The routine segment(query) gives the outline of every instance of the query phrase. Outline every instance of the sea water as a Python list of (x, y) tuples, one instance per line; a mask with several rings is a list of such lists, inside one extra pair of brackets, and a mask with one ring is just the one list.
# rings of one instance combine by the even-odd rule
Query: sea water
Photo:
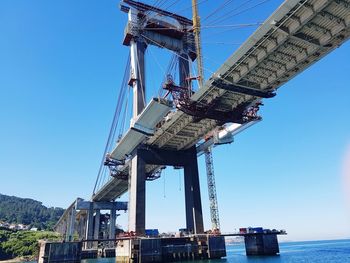
[(350, 263), (350, 240), (333, 240), (329, 241), (320, 241), (298, 242), (292, 242), (280, 243), (280, 255), (276, 256), (260, 257), (246, 257), (245, 252), (244, 244), (236, 245), (227, 245), (227, 262), (246, 263), (258, 263), (262, 262), (281, 263), (306, 263), (310, 262), (325, 263), (331, 262), (342, 263)]
[[(267, 256), (261, 257), (257, 256), (247, 257), (245, 254), (245, 249), (244, 244), (239, 244), (227, 245), (227, 257), (220, 260), (207, 260), (197, 261), (195, 262), (208, 263), (221, 262), (244, 263), (262, 263), (260, 262), (269, 263), (307, 263), (311, 262), (324, 263), (332, 262), (337, 263), (350, 263), (350, 240), (331, 240), (327, 241), (318, 241), (296, 242), (284, 242), (280, 243), (280, 255), (276, 256)], [(115, 258), (110, 258), (106, 259), (83, 260), (82, 263), (115, 263)]]

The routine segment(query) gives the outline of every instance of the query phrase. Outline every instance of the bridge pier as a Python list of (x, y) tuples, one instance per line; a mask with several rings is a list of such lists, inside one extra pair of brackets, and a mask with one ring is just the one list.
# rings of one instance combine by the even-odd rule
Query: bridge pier
[(69, 210), (67, 221), (66, 234), (66, 241), (72, 241), (73, 239), (74, 232), (75, 228), (75, 222), (76, 210), (73, 208)]
[[(144, 235), (145, 231), (145, 219), (146, 203), (145, 199), (146, 187), (146, 164), (172, 165), (184, 167), (185, 187), (186, 217), (186, 221), (187, 229), (193, 233), (204, 233), (198, 171), (197, 156), (195, 146), (189, 150), (178, 151), (156, 150), (137, 149), (132, 153), (133, 157), (131, 161), (131, 170), (129, 178), (129, 221), (128, 230), (134, 232), (138, 235)], [(129, 82), (133, 89), (133, 117), (135, 121), (145, 108), (145, 83), (145, 52), (148, 45), (161, 46), (179, 54), (179, 80), (180, 86), (186, 88), (190, 97), (192, 94), (190, 75), (190, 59), (195, 59), (193, 40), (193, 35), (179, 36), (162, 32), (138, 31), (143, 27), (146, 20), (144, 16), (144, 10), (140, 10), (139, 6), (132, 6), (132, 8), (123, 10), (128, 13), (128, 24), (126, 28), (123, 44), (130, 47), (130, 60), (131, 74)], [(185, 27), (192, 28), (192, 21), (177, 15), (175, 19), (179, 19), (178, 23)], [(146, 9), (151, 7), (142, 4)], [(182, 157), (183, 152), (187, 158)], [(177, 23), (173, 26), (177, 28)], [(166, 13), (165, 16), (170, 15)]]
[(197, 234), (204, 233), (204, 229), (202, 211), (200, 191), (199, 176), (198, 170), (197, 155), (195, 147), (185, 150), (179, 151), (163, 150), (147, 147), (140, 147), (137, 151), (135, 156), (132, 161), (131, 175), (129, 180), (129, 231), (133, 231), (138, 235), (144, 235), (145, 227), (145, 193), (146, 189), (145, 184), (146, 174), (145, 170), (146, 164), (163, 165), (180, 166), (184, 167), (185, 195), (186, 219), (186, 226), (188, 231)]
[(77, 216), (76, 220), (78, 221), (77, 223), (77, 227), (76, 231), (78, 235), (79, 239), (80, 239), (86, 236), (87, 220), (87, 213), (86, 211), (82, 211), (78, 213), (77, 212)]
[[(101, 222), (100, 218), (101, 218), (100, 214), (101, 214), (100, 210), (96, 210), (94, 218), (94, 239), (99, 239), (100, 227)], [(97, 248), (98, 246), (98, 242), (94, 242), (93, 247)]]
[[(108, 230), (107, 228), (108, 236), (104, 235), (104, 238), (114, 239), (115, 237), (117, 210), (127, 210), (127, 202), (108, 202), (102, 201), (98, 202), (88, 201), (78, 198), (72, 203), (62, 216), (54, 227), (54, 230), (62, 234), (65, 241), (73, 241), (74, 234), (78, 234), (78, 239), (92, 240), (100, 238), (101, 214), (101, 210), (110, 210), (109, 225)], [(97, 248), (98, 242), (89, 241), (84, 243), (84, 248), (86, 249)], [(108, 245), (113, 248), (114, 246), (114, 242), (112, 242)]]
[[(113, 207), (112, 208), (110, 211), (111, 215), (110, 213), (110, 221), (109, 238), (111, 239), (115, 239), (116, 237), (115, 228), (116, 230), (116, 209), (117, 208)], [(109, 246), (113, 248), (115, 246), (114, 242), (111, 242)]]
[(184, 181), (185, 197), (186, 219), (186, 223), (187, 231), (191, 232), (195, 234), (204, 233), (204, 229), (202, 211), (200, 191), (199, 177), (198, 168), (197, 156), (196, 152), (194, 152), (186, 165), (184, 165)]
[[(87, 218), (85, 236), (85, 240), (99, 239), (100, 228), (101, 214), (100, 210), (110, 210), (110, 216), (109, 223), (110, 221), (108, 232), (108, 237), (111, 239), (115, 238), (116, 212), (118, 210), (127, 210), (127, 202), (106, 202), (100, 201), (102, 202), (85, 201), (81, 199), (77, 199), (75, 206), (75, 209), (80, 211), (84, 210), (87, 211)], [(87, 249), (94, 247), (92, 242), (86, 242), (85, 247)], [(109, 244), (113, 247), (114, 244)]]
[(143, 235), (145, 231), (145, 208), (146, 204), (145, 199), (146, 198), (145, 193), (146, 187), (145, 180), (146, 178), (145, 163), (141, 156), (138, 154), (132, 159), (131, 168), (131, 174), (129, 182), (129, 206), (128, 213), (129, 211), (128, 229), (130, 232), (132, 231), (138, 234)]
[[(89, 203), (89, 207), (87, 213), (86, 231), (85, 239), (88, 240), (94, 239), (93, 238), (93, 219), (94, 221), (93, 212), (93, 203)], [(88, 249), (92, 247), (92, 243), (90, 242), (86, 242), (85, 245), (85, 249)]]

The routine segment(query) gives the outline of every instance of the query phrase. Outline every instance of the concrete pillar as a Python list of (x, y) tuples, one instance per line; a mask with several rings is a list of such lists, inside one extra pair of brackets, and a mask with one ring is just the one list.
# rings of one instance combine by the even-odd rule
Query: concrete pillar
[(59, 233), (62, 233), (64, 240), (67, 240), (67, 228), (68, 230), (67, 222), (67, 218), (64, 218), (61, 223), (61, 232)]
[(87, 215), (86, 213), (82, 215), (81, 216), (80, 218), (81, 222), (80, 220), (81, 228), (80, 237), (81, 239), (86, 238), (87, 234), (86, 230), (87, 228)]
[(73, 236), (75, 231), (75, 226), (76, 210), (73, 208), (72, 208), (67, 219), (67, 228), (66, 237), (66, 241), (71, 241), (73, 240)]
[[(100, 210), (95, 210), (96, 212), (95, 211), (94, 227), (94, 239), (99, 239), (100, 225)], [(97, 248), (98, 246), (98, 241), (94, 242), (94, 248)]]
[(131, 160), (131, 175), (129, 181), (129, 205), (128, 209), (129, 213), (129, 231), (132, 231), (140, 235), (143, 235), (145, 231), (145, 185), (145, 161), (137, 155)]
[[(93, 239), (93, 215), (94, 211), (93, 208), (93, 204), (91, 201), (90, 206), (88, 211), (87, 220), (86, 227), (87, 225), (86, 232), (86, 240)], [(91, 248), (91, 242), (85, 242), (86, 248)]]
[[(193, 233), (203, 233), (204, 231), (202, 213), (201, 200), (199, 182), (198, 168), (197, 159), (195, 148), (192, 149), (193, 154), (192, 154), (191, 159), (184, 167), (184, 179), (185, 197), (186, 217), (186, 221), (187, 229)], [(191, 92), (190, 82), (188, 78), (190, 76), (189, 61), (187, 54), (182, 53), (179, 58), (179, 78), (180, 86), (188, 88), (188, 91)], [(190, 92), (189, 94), (189, 98), (191, 96)]]
[(83, 220), (82, 215), (79, 215), (78, 220), (78, 224), (77, 228), (79, 239), (79, 240), (83, 238), (85, 236), (83, 222), (84, 224)]
[[(103, 239), (107, 239), (108, 238), (106, 226), (107, 222), (106, 223), (106, 219), (104, 216), (103, 221), (103, 229), (101, 229), (102, 233), (102, 237)], [(102, 226), (102, 221), (101, 223), (101, 228)]]
[(145, 99), (146, 101), (145, 94), (145, 56), (146, 44), (137, 40), (131, 40), (131, 70), (132, 78), (136, 79), (133, 84), (133, 117), (136, 118), (142, 111), (145, 107)]
[[(116, 238), (115, 233), (116, 217), (116, 209), (114, 208), (112, 209), (111, 210), (110, 223), (109, 234), (109, 238), (114, 239)], [(114, 247), (115, 242), (113, 241), (111, 242), (110, 243), (110, 247)]]
[(98, 239), (99, 238), (100, 226), (100, 210), (95, 210), (95, 214), (94, 227), (94, 239)]
[(186, 217), (186, 221), (187, 229), (193, 233), (198, 234), (204, 233), (204, 229), (202, 211), (200, 189), (199, 178), (197, 158), (196, 151), (195, 147), (193, 147), (193, 154), (191, 159), (188, 164), (184, 165), (184, 179), (185, 197)]
[[(135, 36), (130, 43), (130, 56), (131, 76), (130, 78), (134, 80), (133, 85), (133, 118), (136, 118), (142, 111), (145, 107), (145, 73), (145, 51), (147, 47), (147, 43), (143, 42), (141, 37)], [(143, 22), (138, 15), (138, 11), (130, 8), (128, 15), (128, 20), (130, 25), (135, 25), (139, 24)]]
[(116, 217), (116, 209), (114, 208), (115, 209), (111, 209), (110, 225), (110, 238), (113, 238), (111, 239), (115, 238), (115, 233)]

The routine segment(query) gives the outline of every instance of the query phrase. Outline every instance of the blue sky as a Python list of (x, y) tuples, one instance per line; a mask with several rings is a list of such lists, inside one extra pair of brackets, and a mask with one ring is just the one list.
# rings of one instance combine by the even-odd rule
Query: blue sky
[[(1, 0), (0, 5), (0, 121), (1, 125), (0, 134), (0, 193), (41, 200), (45, 205), (66, 207), (78, 196), (88, 199), (91, 195), (113, 114), (118, 92), (123, 75), (128, 48), (121, 45), (126, 16), (118, 10), (118, 1), (77, 0), (73, 1), (17, 0)], [(329, 55), (282, 87), (275, 98), (266, 101), (261, 111), (264, 120), (236, 137), (233, 144), (214, 148), (215, 170), (222, 229), (227, 232), (243, 226), (260, 226), (286, 229), (290, 234), (284, 239), (295, 240), (341, 238), (350, 237), (350, 204), (346, 198), (345, 189), (350, 190), (350, 185), (345, 185), (343, 170), (346, 150), (350, 145), (349, 99), (350, 43), (346, 43)], [(168, 167), (161, 179), (147, 184), (147, 226), (165, 231), (173, 231), (185, 225), (183, 187), (180, 173)], [(240, 28), (223, 33), (223, 28), (212, 29), (208, 27), (203, 30), (204, 60), (207, 78), (257, 27)], [(228, 19), (218, 24), (225, 25), (262, 22), (282, 1), (267, 2), (240, 14), (241, 8), (233, 11)], [(158, 89), (161, 81), (161, 70), (154, 62), (155, 57), (163, 65), (169, 56), (165, 51), (152, 47), (147, 54), (147, 98), (152, 97)], [(206, 228), (210, 228), (209, 210), (204, 160), (200, 157), (201, 186), (205, 224)], [(214, 1), (201, 1), (200, 10), (204, 26), (215, 25), (215, 17), (204, 19), (224, 0)], [(162, 6), (191, 17), (190, 0), (182, 0), (172, 6), (172, 0)], [(245, 1), (238, 0), (217, 12), (218, 17), (235, 8)], [(125, 225), (127, 216), (123, 214), (120, 218), (120, 224)], [(252, 0), (248, 8), (261, 1)]]

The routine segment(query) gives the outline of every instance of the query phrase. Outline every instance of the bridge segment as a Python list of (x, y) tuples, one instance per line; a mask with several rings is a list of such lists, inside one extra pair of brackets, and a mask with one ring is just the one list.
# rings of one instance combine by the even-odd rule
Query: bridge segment
[[(188, 194), (189, 189), (198, 183), (197, 157), (212, 145), (232, 142), (235, 135), (259, 121), (259, 118), (251, 119), (247, 117), (247, 109), (260, 103), (262, 99), (274, 97), (277, 89), (349, 39), (350, 33), (350, 0), (286, 0), (248, 39), (210, 78), (201, 89), (190, 97), (190, 101), (202, 105), (210, 105), (212, 112), (208, 111), (198, 117), (198, 112), (179, 108), (174, 110), (172, 102), (166, 99), (156, 98), (146, 105), (144, 95), (145, 91), (143, 62), (144, 51), (150, 44), (169, 49), (178, 54), (180, 63), (186, 73), (179, 80), (179, 86), (189, 85), (186, 78), (188, 74), (188, 64), (196, 55), (189, 45), (186, 49), (183, 41), (170, 41), (169, 36), (156, 35), (149, 22), (140, 38), (133, 38), (133, 30), (137, 29), (136, 25), (143, 22), (142, 16), (134, 15), (135, 8), (122, 7), (123, 11), (128, 12), (129, 23), (126, 29), (124, 44), (132, 46), (132, 71), (130, 82), (134, 89), (134, 114), (131, 127), (108, 156), (116, 162), (114, 176), (91, 197), (93, 202), (111, 202), (129, 190), (131, 194), (129, 207), (131, 216), (129, 230), (144, 231), (144, 211), (145, 201), (144, 196), (145, 178), (151, 178), (154, 173), (166, 165), (179, 164), (191, 171), (185, 174), (185, 180), (191, 181), (187, 186), (186, 211), (187, 227), (202, 231), (200, 196), (199, 186), (195, 193)], [(84, 238), (96, 237), (96, 231), (92, 234), (92, 221), (100, 216), (94, 206), (89, 204), (89, 209), (77, 211), (73, 202), (56, 226), (61, 229), (70, 240), (75, 230), (82, 226)], [(164, 32), (176, 36), (178, 40), (184, 37), (181, 30), (191, 26), (191, 21), (181, 17), (182, 21), (179, 27)], [(190, 167), (187, 162), (176, 157), (176, 153), (188, 154), (194, 165)], [(196, 202), (195, 212), (189, 208)], [(225, 119), (214, 116), (232, 116)], [(166, 157), (159, 161), (158, 154)], [(140, 3), (129, 0), (123, 0), (129, 3)], [(137, 215), (137, 211), (141, 211), (141, 215)], [(73, 218), (80, 218), (77, 222)]]
[[(127, 202), (100, 202), (86, 201), (78, 197), (66, 210), (54, 227), (54, 230), (62, 235), (65, 241), (73, 241), (74, 239), (83, 240), (101, 239), (101, 235), (103, 239), (115, 238), (115, 233), (116, 219), (117, 215), (116, 212), (121, 210), (126, 211), (128, 206)], [(107, 217), (101, 214), (101, 211), (107, 211), (111, 211)], [(93, 246), (92, 242), (85, 243), (87, 249)], [(104, 229), (101, 228), (103, 222)]]
[[(224, 114), (231, 113), (239, 118), (241, 122), (237, 124), (240, 129), (251, 126), (255, 121), (244, 122), (243, 113), (250, 106), (259, 102), (264, 98), (271, 98), (278, 88), (348, 40), (350, 35), (350, 5), (348, 0), (286, 0), (223, 64), (210, 78), (203, 87), (191, 97), (192, 101), (211, 105)], [(208, 133), (217, 134), (226, 130), (222, 125), (222, 121), (211, 118), (197, 118), (180, 110), (172, 111), (168, 110), (157, 116), (157, 120), (162, 119), (158, 126), (151, 127), (152, 133), (144, 134), (141, 140), (143, 144), (159, 149), (178, 150), (188, 149), (196, 145), (200, 154), (207, 143), (203, 139)], [(126, 181), (119, 178), (112, 178), (94, 194), (93, 200), (113, 200), (128, 190)], [(125, 147), (121, 152), (123, 144), (121, 141), (110, 154), (112, 158), (125, 160), (125, 164), (118, 168), (128, 179), (130, 161), (122, 156), (132, 156), (134, 148)], [(149, 174), (160, 167), (146, 164), (146, 170)], [(212, 138), (210, 143), (214, 143)], [(161, 43), (157, 43), (162, 47)]]

